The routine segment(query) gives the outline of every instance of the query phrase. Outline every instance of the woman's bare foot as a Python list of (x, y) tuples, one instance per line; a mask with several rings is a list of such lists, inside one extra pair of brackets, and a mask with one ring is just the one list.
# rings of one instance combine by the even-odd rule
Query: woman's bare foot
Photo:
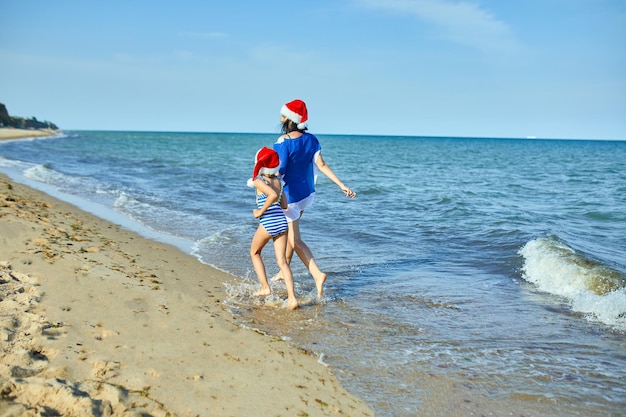
[(269, 288), (261, 288), (260, 290), (253, 293), (253, 296), (258, 297), (271, 295), (271, 289)]
[(278, 272), (278, 273), (271, 278), (270, 277), (270, 282), (276, 282), (282, 280), (284, 280), (284, 278), (281, 271)]
[(286, 307), (289, 310), (294, 310), (298, 308), (298, 303), (296, 299), (292, 299), (294, 300), (288, 300)]
[(313, 276), (316, 286), (317, 290), (318, 298), (322, 298), (323, 294), (323, 287), (327, 278), (327, 274), (324, 273), (320, 271), (318, 274), (314, 275)]

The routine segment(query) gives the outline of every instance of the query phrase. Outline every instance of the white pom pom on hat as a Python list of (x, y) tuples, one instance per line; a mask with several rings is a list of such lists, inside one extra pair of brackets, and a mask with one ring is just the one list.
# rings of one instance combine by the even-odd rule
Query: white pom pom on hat
[(307, 127), (308, 115), (306, 104), (301, 100), (297, 99), (283, 105), (281, 109), (281, 115), (292, 121), (297, 124), (298, 129), (302, 130)]

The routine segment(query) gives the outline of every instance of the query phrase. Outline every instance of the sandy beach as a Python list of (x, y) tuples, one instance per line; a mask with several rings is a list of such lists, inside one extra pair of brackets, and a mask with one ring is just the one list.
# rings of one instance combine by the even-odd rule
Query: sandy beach
[(14, 182), (0, 174), (0, 416), (336, 416), (373, 416), (373, 412), (360, 400), (346, 392), (327, 368), (314, 355), (289, 345), (285, 341), (238, 326), (222, 305), (225, 296), (223, 284), (234, 278), (199, 262), (175, 247), (151, 241), (40, 192)]
[(48, 129), (40, 129), (38, 130), (30, 129), (1, 128), (0, 129), (0, 140), (17, 139), (33, 137), (38, 137), (53, 136), (59, 132), (54, 130)]

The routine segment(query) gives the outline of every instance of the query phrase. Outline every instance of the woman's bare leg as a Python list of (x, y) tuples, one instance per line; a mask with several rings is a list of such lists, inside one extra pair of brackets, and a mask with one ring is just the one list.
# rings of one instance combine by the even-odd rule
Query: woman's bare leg
[(312, 253), (306, 243), (301, 239), (299, 227), (299, 219), (289, 223), (289, 232), (288, 236), (289, 240), (289, 245), (293, 247), (296, 253), (303, 263), (306, 266), (313, 277), (316, 285), (318, 298), (323, 297), (323, 287), (327, 278), (327, 275), (321, 271), (317, 265)]
[[(291, 239), (288, 239), (288, 241), (286, 247), (286, 256), (287, 264), (290, 265), (293, 257), (294, 252), (294, 248), (291, 243)], [(283, 272), (279, 270), (270, 280), (272, 282), (276, 282), (284, 279), (284, 277), (282, 273)], [(289, 229), (288, 233), (291, 233), (291, 227), (289, 227)]]
[[(289, 238), (288, 241), (286, 245), (286, 252), (285, 250), (287, 264), (290, 265), (293, 257), (294, 249), (289, 242)], [(276, 282), (284, 279), (284, 277), (281, 270), (280, 270), (269, 280), (272, 282)]]

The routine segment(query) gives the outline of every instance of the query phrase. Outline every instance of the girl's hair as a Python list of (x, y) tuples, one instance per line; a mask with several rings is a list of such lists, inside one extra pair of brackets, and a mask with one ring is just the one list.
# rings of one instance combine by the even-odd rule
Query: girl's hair
[(307, 127), (306, 127), (302, 129), (298, 129), (297, 124), (291, 120), (287, 119), (283, 123), (281, 127), (281, 130), (283, 134), (287, 134), (291, 132), (298, 131), (302, 133), (306, 130), (307, 130)]

